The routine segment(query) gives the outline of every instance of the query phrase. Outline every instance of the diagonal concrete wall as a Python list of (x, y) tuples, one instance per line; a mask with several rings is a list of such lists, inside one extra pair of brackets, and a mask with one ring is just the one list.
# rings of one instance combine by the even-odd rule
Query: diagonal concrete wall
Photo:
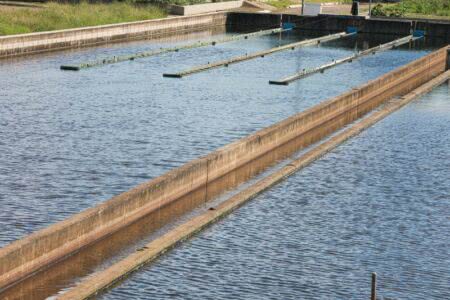
[(353, 121), (394, 96), (403, 95), (445, 71), (446, 66), (448, 46), (391, 72), (358, 88), (326, 101), (276, 124), (226, 146), (206, 156), (190, 162), (153, 180), (115, 197), (99, 205), (13, 243), (0, 250), (0, 289), (20, 280), (34, 272), (71, 254), (85, 246), (105, 237), (162, 208), (176, 202), (184, 196), (201, 188), (206, 189), (209, 184), (242, 166), (268, 153), (275, 151), (285, 144), (295, 139), (301, 141), (301, 147), (305, 147)]

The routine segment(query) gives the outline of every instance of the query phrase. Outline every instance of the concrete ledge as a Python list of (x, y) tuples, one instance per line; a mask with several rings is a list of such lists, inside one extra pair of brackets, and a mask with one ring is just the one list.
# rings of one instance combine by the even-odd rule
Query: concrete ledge
[(322, 3), (305, 3), (304, 11), (304, 15), (311, 16), (316, 16), (322, 13), (322, 9), (323, 5)]
[(244, 0), (239, 0), (237, 1), (230, 1), (220, 2), (201, 4), (182, 6), (176, 5), (171, 5), (171, 13), (177, 15), (188, 16), (207, 13), (222, 11), (239, 8), (243, 6)]
[(10, 1), (0, 1), (0, 6), (6, 6), (21, 7), (40, 8), (46, 7), (44, 5), (44, 4), (34, 2), (28, 2)]
[(209, 183), (270, 152), (295, 139), (303, 138), (301, 147), (305, 147), (358, 118), (390, 98), (406, 93), (443, 72), (446, 67), (448, 46), (389, 73), (358, 88), (326, 101), (276, 124), (221, 148), (206, 156), (190, 162), (159, 177), (111, 199), (99, 205), (46, 228), (0, 249), (0, 289), (20, 280), (34, 272), (71, 254), (90, 244), (111, 234), (154, 212), (163, 207), (176, 202), (184, 196), (198, 189), (207, 189)]

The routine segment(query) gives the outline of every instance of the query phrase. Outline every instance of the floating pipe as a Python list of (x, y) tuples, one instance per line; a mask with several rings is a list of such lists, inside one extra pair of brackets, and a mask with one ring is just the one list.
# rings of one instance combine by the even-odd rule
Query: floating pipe
[(135, 59), (153, 56), (165, 53), (174, 52), (185, 49), (190, 49), (208, 46), (212, 45), (213, 46), (217, 44), (222, 43), (244, 39), (248, 39), (249, 37), (253, 37), (273, 34), (291, 30), (289, 29), (276, 28), (276, 29), (265, 30), (244, 34), (237, 35), (217, 40), (200, 42), (179, 46), (178, 47), (164, 48), (132, 54), (119, 56), (110, 57), (89, 62), (83, 63), (76, 65), (61, 65), (59, 69), (63, 70), (78, 71), (82, 69), (127, 61), (131, 61)]
[(166, 77), (179, 78), (208, 70), (210, 69), (228, 65), (256, 58), (282, 51), (290, 49), (294, 50), (296, 48), (312, 45), (321, 44), (319, 43), (335, 40), (341, 38), (347, 37), (357, 34), (355, 33), (349, 33), (342, 32), (333, 34), (321, 37), (298, 42), (276, 47), (274, 48), (240, 56), (229, 59), (198, 66), (187, 70), (175, 73), (164, 73), (163, 76)]
[(378, 52), (389, 50), (415, 40), (422, 38), (423, 37), (414, 37), (410, 35), (387, 43), (359, 52), (355, 54), (338, 60), (334, 60), (330, 63), (314, 68), (302, 71), (290, 76), (284, 78), (280, 80), (270, 80), (268, 83), (278, 85), (287, 85), (292, 82), (306, 77), (319, 72), (323, 73), (326, 70), (347, 62), (351, 62), (354, 60), (370, 54), (374, 54)]

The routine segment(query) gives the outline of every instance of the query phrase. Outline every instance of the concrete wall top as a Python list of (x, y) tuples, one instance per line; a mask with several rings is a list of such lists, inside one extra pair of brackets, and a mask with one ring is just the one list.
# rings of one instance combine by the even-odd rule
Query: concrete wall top
[(244, 0), (239, 0), (237, 1), (230, 1), (220, 2), (201, 4), (183, 6), (175, 5), (171, 5), (171, 12), (174, 14), (187, 16), (192, 15), (221, 11), (238, 8), (242, 7)]
[(149, 38), (165, 36), (198, 30), (203, 30), (226, 25), (227, 13), (208, 13), (191, 16), (183, 16), (143, 21), (132, 22), (108, 25), (86, 27), (82, 28), (14, 35), (0, 37), (0, 58), (44, 52), (95, 45), (140, 38)]
[(391, 21), (391, 22), (398, 21), (402, 22), (403, 21), (414, 21), (425, 22), (435, 24), (439, 23), (440, 24), (449, 24), (450, 26), (450, 20), (439, 19), (435, 19), (417, 18), (405, 18), (385, 17), (380, 17), (376, 16), (378, 17), (371, 17), (370, 19), (374, 20)]
[(316, 16), (322, 13), (322, 4), (320, 3), (305, 3), (304, 11), (304, 15), (312, 16)]
[[(132, 29), (141, 28), (149, 26), (155, 26), (167, 23), (173, 23), (179, 21), (184, 22), (190, 20), (191, 16), (175, 16), (177, 17), (172, 17), (157, 19), (112, 24), (68, 29), (51, 31), (38, 32), (25, 34), (9, 35), (0, 36), (0, 46), (11, 43), (42, 40), (54, 38), (79, 36), (85, 33), (94, 32), (101, 32), (106, 35), (114, 33), (118, 29), (125, 31)], [(201, 14), (201, 16), (214, 16), (221, 13), (214, 12), (210, 13)]]

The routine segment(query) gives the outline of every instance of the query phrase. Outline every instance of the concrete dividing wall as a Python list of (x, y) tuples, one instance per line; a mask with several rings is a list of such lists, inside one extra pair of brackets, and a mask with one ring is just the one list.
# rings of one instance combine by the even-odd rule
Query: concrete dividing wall
[(391, 97), (404, 94), (443, 72), (446, 67), (448, 48), (444, 48), (344, 94), (326, 101), (276, 124), (226, 146), (206, 156), (188, 163), (149, 182), (143, 184), (106, 202), (13, 243), (0, 250), (0, 289), (21, 279), (35, 271), (52, 263), (68, 255), (93, 242), (105, 237), (162, 208), (174, 203), (184, 196), (203, 188), (207, 192), (208, 184), (295, 139), (301, 141), (301, 146), (305, 147), (358, 118)]
[(187, 16), (207, 13), (227, 10), (234, 9), (242, 7), (244, 0), (240, 0), (238, 1), (230, 1), (211, 3), (184, 6), (174, 5), (171, 8), (171, 12), (174, 14)]
[(211, 13), (207, 14), (185, 17), (177, 17), (153, 20), (89, 27), (74, 29), (45, 32), (27, 34), (0, 36), (0, 58), (43, 52), (86, 46), (126, 40), (134, 38), (150, 38), (164, 36), (172, 34), (212, 28), (214, 26), (225, 26), (227, 17), (225, 13)]

